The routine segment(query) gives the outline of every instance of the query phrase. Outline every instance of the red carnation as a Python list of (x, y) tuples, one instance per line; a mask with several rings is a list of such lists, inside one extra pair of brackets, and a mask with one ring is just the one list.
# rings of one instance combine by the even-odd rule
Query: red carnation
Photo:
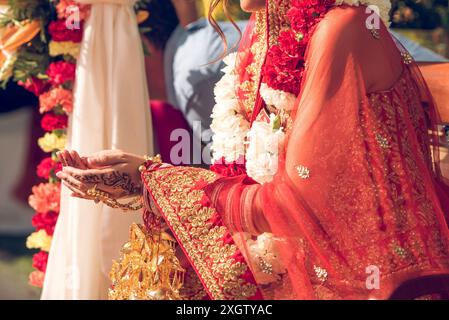
[(34, 77), (30, 77), (32, 78), (28, 78), (25, 82), (19, 81), (18, 84), (34, 94), (34, 95), (38, 96), (43, 92), (46, 90), (48, 84), (42, 80)]
[(37, 212), (32, 218), (32, 223), (33, 227), (35, 227), (37, 231), (44, 229), (48, 235), (53, 235), (58, 215), (57, 213), (51, 211), (47, 213), (41, 213)]
[(48, 258), (48, 253), (44, 251), (40, 251), (40, 252), (33, 255), (33, 261), (32, 266), (36, 269), (42, 272), (45, 272), (46, 270)]
[(63, 114), (64, 115), (59, 115), (52, 113), (48, 113), (43, 116), (43, 117), (41, 121), (41, 127), (46, 131), (50, 131), (67, 128), (68, 123), (68, 119), (67, 115)]
[(48, 30), (51, 36), (53, 41), (61, 42), (64, 41), (71, 41), (79, 44), (82, 40), (83, 31), (82, 25), (83, 27), (82, 21), (79, 29), (69, 29), (66, 25), (66, 20), (58, 20), (52, 21), (49, 25)]
[(62, 166), (61, 163), (55, 161), (50, 157), (43, 159), (37, 167), (37, 175), (42, 178), (45, 179), (49, 179), (50, 175), (58, 172), (62, 170)]
[(73, 81), (75, 78), (75, 74), (76, 66), (75, 64), (63, 61), (59, 61), (50, 64), (47, 70), (47, 74), (50, 80), (53, 85), (61, 85), (68, 81)]

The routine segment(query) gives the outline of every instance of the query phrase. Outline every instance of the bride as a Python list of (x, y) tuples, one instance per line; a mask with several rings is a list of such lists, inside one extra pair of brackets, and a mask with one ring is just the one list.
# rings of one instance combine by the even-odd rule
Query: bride
[[(212, 145), (214, 163), (210, 170), (166, 165), (157, 158), (147, 158), (119, 151), (106, 151), (83, 159), (75, 152), (61, 152), (69, 165), (58, 175), (75, 196), (117, 205), (120, 198), (139, 195), (143, 191), (147, 229), (153, 231), (159, 219), (175, 238), (180, 250), (177, 254), (184, 268), (194, 270), (204, 294), (186, 295), (182, 298), (243, 299), (385, 299), (405, 281), (427, 275), (449, 274), (449, 235), (445, 218), (449, 213), (449, 192), (439, 169), (437, 128), (438, 116), (426, 86), (409, 54), (395, 43), (387, 29), (390, 4), (387, 0), (241, 0), (242, 9), (254, 12), (237, 55), (226, 57), (225, 75), (216, 88), (216, 105), (212, 114), (214, 135)], [(210, 7), (214, 8), (222, 1), (213, 0)], [(188, 277), (183, 285), (192, 286)]]

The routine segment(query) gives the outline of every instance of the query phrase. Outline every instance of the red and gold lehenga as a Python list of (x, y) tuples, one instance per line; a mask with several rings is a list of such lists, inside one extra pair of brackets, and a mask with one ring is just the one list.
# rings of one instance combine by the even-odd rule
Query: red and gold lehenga
[[(449, 273), (449, 235), (446, 220), (449, 210), (449, 191), (439, 169), (437, 126), (438, 117), (427, 88), (409, 54), (394, 41), (383, 22), (378, 30), (366, 28), (366, 6), (334, 6), (329, 1), (311, 0), (268, 0), (266, 11), (255, 14), (242, 41), (234, 72), (237, 84), (235, 91), (241, 113), (251, 126), (274, 113), (285, 132), (285, 142), (279, 152), (277, 169), (271, 178), (258, 182), (245, 172), (245, 163), (227, 161), (213, 165), (211, 170), (187, 167), (152, 166), (142, 174), (147, 193), (148, 217), (162, 217), (188, 261), (189, 266), (180, 298), (190, 299), (387, 299), (395, 289), (405, 281), (423, 276)], [(267, 85), (298, 97), (282, 110), (274, 108), (262, 97), (261, 88)], [(282, 58), (282, 50), (299, 50), (291, 36), (298, 42), (305, 41), (304, 61), (290, 65), (291, 60)], [(293, 9), (300, 2), (307, 4), (316, 22), (297, 18)], [(373, 270), (379, 273), (378, 283), (371, 283)], [(299, 33), (298, 28), (308, 28), (308, 32)], [(153, 222), (146, 225), (154, 229)]]

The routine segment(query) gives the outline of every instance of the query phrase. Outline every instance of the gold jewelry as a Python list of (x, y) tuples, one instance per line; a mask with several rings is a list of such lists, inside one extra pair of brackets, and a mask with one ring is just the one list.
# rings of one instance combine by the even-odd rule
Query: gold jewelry
[(152, 157), (151, 157), (147, 155), (144, 156), (145, 162), (141, 165), (139, 166), (138, 170), (141, 172), (143, 172), (147, 170), (150, 165), (155, 164), (162, 164), (161, 154), (158, 154)]
[(124, 204), (120, 203), (115, 199), (108, 193), (97, 189), (97, 184), (92, 188), (86, 191), (87, 195), (93, 198), (95, 203), (101, 202), (110, 207), (116, 209), (120, 209), (126, 211), (135, 211), (139, 210), (143, 208), (143, 204), (140, 196), (135, 198), (129, 202)]
[(176, 254), (175, 246), (177, 241), (169, 234), (160, 230), (147, 230), (144, 226), (132, 223), (130, 231), (130, 239), (122, 248), (119, 261), (113, 261), (112, 269), (109, 275), (112, 283), (108, 296), (110, 300), (181, 300), (185, 299), (181, 291), (184, 284), (184, 278), (186, 271), (182, 266)]

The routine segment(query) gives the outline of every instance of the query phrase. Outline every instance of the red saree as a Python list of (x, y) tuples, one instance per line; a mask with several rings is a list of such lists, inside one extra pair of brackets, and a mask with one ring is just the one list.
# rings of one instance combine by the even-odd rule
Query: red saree
[[(383, 23), (377, 34), (365, 28), (365, 7), (336, 7), (329, 10), (313, 30), (306, 52), (307, 67), (301, 81), (301, 89), (290, 116), (285, 147), (280, 153), (279, 168), (272, 181), (260, 185), (245, 175), (225, 177), (211, 171), (186, 167), (173, 167), (148, 170), (142, 176), (155, 210), (162, 215), (211, 299), (387, 299), (403, 281), (426, 275), (449, 273), (449, 234), (445, 218), (449, 213), (449, 191), (439, 170), (437, 129), (438, 115), (418, 70), (408, 54), (396, 45)], [(258, 13), (243, 41), (236, 66), (240, 83), (236, 91), (249, 120), (254, 121), (266, 108), (259, 94), (260, 83), (267, 76), (260, 71), (267, 62), (265, 52), (275, 43), (280, 31), (289, 27), (284, 15), (291, 4), (289, 0), (269, 0), (266, 13)], [(272, 234), (276, 248), (273, 252), (277, 267), (255, 256), (247, 241), (265, 232)], [(248, 48), (259, 48), (248, 55)], [(267, 281), (264, 277), (272, 275), (274, 280)]]

